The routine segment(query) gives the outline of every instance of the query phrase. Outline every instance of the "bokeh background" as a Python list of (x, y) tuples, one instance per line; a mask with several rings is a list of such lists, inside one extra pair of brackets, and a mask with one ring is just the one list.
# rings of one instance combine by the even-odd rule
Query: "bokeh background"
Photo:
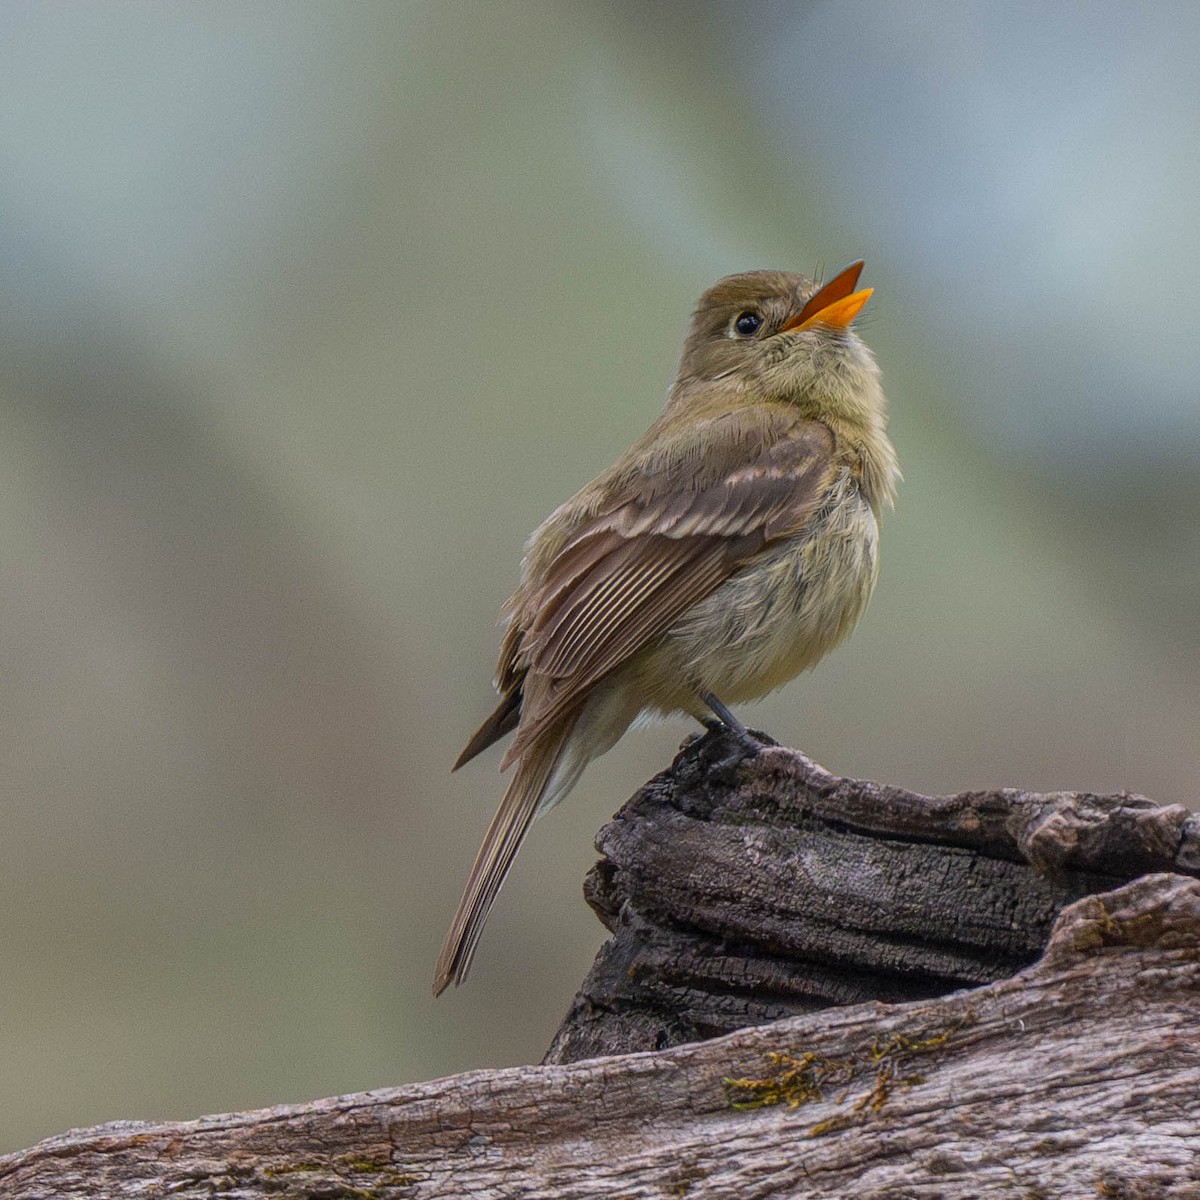
[(451, 777), (458, 747), (490, 707), (496, 624), (527, 530), (625, 447), (658, 411), (693, 298), (721, 273), (756, 266), (830, 269), (861, 255), (876, 293), (863, 324), (885, 372), (906, 483), (883, 531), (882, 582), (852, 643), (750, 716), (834, 769), (936, 791), (998, 785), (1140, 791), (1167, 803), (1200, 797), (1200, 221), (1200, 7), (1171, 5), (839, 1), (832, 3), (34, 3), (0, 6), (0, 830), (0, 1150), (106, 1118), (187, 1116), (410, 1081), (478, 1066), (537, 1061), (603, 936), (579, 895), (595, 831), (689, 730), (683, 721), (630, 735), (533, 836), (495, 913), (469, 986), (434, 1003), (428, 989), (438, 945), (500, 786), (494, 754)]

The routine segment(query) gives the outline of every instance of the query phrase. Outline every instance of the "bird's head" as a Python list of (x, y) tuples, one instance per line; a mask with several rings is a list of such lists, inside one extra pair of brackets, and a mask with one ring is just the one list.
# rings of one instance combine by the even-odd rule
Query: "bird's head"
[(766, 399), (796, 403), (814, 414), (853, 421), (882, 418), (884, 403), (872, 354), (851, 326), (874, 289), (855, 290), (863, 265), (860, 260), (822, 285), (795, 273), (763, 270), (731, 275), (719, 281), (702, 296), (693, 315), (676, 385), (693, 396), (715, 384), (722, 394), (743, 393), (749, 401)]

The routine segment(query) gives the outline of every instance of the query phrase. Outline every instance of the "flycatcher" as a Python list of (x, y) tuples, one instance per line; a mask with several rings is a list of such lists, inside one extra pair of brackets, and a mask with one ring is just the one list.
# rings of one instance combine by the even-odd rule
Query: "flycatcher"
[(500, 766), (515, 770), (484, 839), (436, 968), (434, 994), (465, 979), (489, 911), (533, 819), (564, 799), (589, 761), (611, 748), (638, 716), (684, 712), (701, 720), (709, 711), (744, 735), (726, 706), (759, 698), (810, 667), (848, 635), (868, 603), (877, 573), (877, 519), (900, 475), (886, 429), (886, 406), (873, 356), (851, 327), (873, 290), (857, 290), (861, 261), (822, 286), (790, 272), (756, 271), (725, 277), (702, 296), (692, 318), (676, 378), (661, 416), (619, 460), (552, 513), (528, 540), (519, 586), (504, 608), (505, 628), (495, 680), (501, 703), (464, 748), (456, 769), (509, 732), (517, 733)]

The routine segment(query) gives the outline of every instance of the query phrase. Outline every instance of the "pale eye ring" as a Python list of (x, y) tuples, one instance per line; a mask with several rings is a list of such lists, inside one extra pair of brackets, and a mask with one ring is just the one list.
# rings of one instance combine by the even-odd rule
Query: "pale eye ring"
[(749, 338), (755, 336), (763, 324), (763, 318), (759, 313), (750, 310), (740, 313), (733, 322), (733, 330), (737, 336)]

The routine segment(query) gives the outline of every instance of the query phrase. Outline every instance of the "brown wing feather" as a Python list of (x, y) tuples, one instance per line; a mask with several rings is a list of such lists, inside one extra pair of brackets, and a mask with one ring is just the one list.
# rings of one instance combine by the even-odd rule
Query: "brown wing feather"
[(545, 728), (579, 701), (586, 689), (665, 632), (681, 614), (732, 574), (768, 541), (798, 532), (825, 496), (837, 472), (831, 431), (816, 422), (799, 421), (784, 435), (728, 456), (720, 476), (697, 488), (663, 489), (661, 476), (648, 475), (658, 486), (652, 490), (635, 476), (569, 538), (550, 564), (541, 587), (527, 595), (510, 628), (508, 670), (520, 667), (539, 680), (537, 705), (524, 707), (517, 738), (505, 758), (505, 764), (521, 756)]
[(517, 727), (520, 717), (522, 698), (522, 691), (519, 687), (504, 696), (497, 707), (472, 736), (452, 767), (452, 771), (456, 771), (479, 754)]

